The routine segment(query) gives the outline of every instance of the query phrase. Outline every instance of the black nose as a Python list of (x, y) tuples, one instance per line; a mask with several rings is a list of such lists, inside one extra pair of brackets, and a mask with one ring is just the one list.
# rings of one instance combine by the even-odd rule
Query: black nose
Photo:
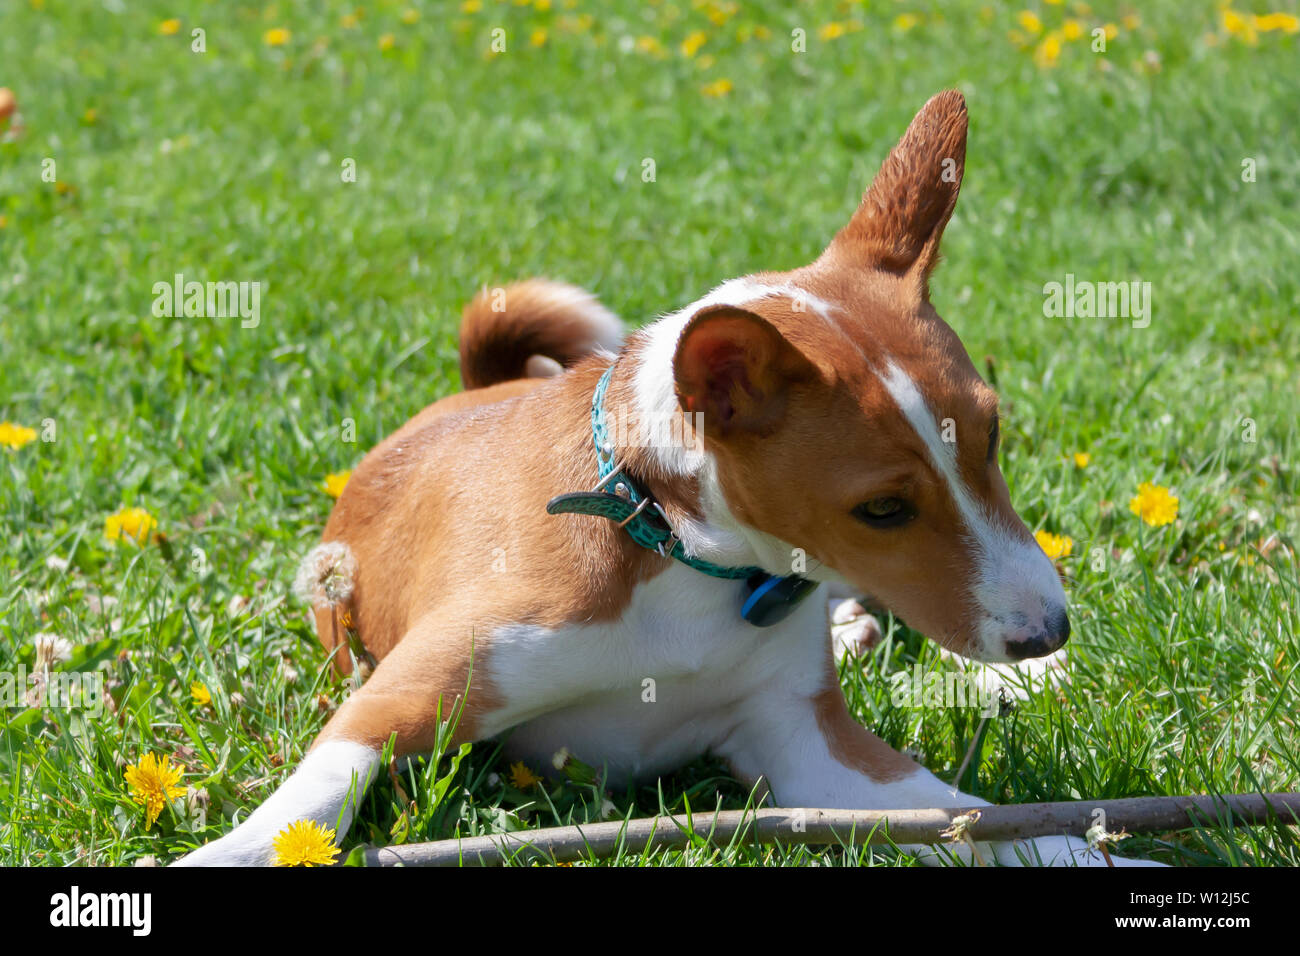
[(1071, 627), (1066, 610), (1062, 609), (1053, 616), (1049, 630), (1049, 634), (1055, 642), (1052, 650), (1058, 649), (1068, 641), (1071, 631)]
[(1008, 656), (1015, 660), (1021, 660), (1046, 656), (1061, 648), (1068, 640), (1070, 633), (1070, 623), (1065, 610), (1060, 610), (1049, 618), (1047, 626), (1043, 632), (1023, 641), (1007, 642), (1006, 649)]

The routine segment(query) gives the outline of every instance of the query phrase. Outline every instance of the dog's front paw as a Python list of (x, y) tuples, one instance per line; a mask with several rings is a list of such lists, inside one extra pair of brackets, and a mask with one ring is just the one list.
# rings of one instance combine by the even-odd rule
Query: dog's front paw
[(226, 866), (270, 866), (274, 860), (274, 834), (263, 832), (261, 827), (251, 827), (245, 823), (219, 839), (210, 842), (170, 864), (179, 867)]
[[(1022, 840), (981, 844), (990, 851), (1000, 866), (1053, 866), (1108, 867), (1106, 856), (1100, 849), (1091, 849), (1086, 840), (1075, 837), (1062, 835), (1036, 838), (1031, 840)], [(1117, 867), (1160, 867), (1166, 865), (1155, 861), (1123, 857), (1110, 853), (1110, 863)]]
[[(1104, 867), (1109, 864), (1100, 850), (1090, 849), (1086, 840), (1068, 836), (1049, 836), (1024, 840), (977, 843), (978, 859), (973, 856), (969, 845), (965, 843), (947, 844), (940, 846), (903, 846), (904, 850), (914, 855), (921, 864), (930, 866), (973, 865), (1080, 867)], [(1121, 857), (1112, 853), (1109, 860), (1117, 867), (1160, 867), (1166, 865), (1155, 861)]]
[(879, 621), (857, 600), (832, 601), (830, 605), (831, 636), (836, 659), (864, 656), (881, 641), (882, 631)]

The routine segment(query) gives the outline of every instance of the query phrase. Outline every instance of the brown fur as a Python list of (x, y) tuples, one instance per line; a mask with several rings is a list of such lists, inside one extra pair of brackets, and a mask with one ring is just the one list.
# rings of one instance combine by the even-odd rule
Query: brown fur
[(603, 329), (592, 313), (605, 313), (604, 309), (589, 293), (574, 287), (546, 280), (531, 279), (493, 290), (484, 289), (464, 308), (460, 333), (460, 366), (463, 385), (468, 390), (524, 378), (528, 373), (530, 360), (541, 355), (565, 367), (571, 367), (601, 343)]
[[(606, 363), (589, 359), (563, 377), (493, 386), (434, 404), (375, 448), (354, 471), (326, 526), (324, 540), (348, 543), (359, 567), (348, 611), (366, 649), (381, 662), (373, 675), (342, 711), (361, 709), (351, 701), (377, 695), (380, 688), (410, 687), (415, 711), (428, 717), (439, 693), (445, 697), (444, 710), (463, 692), (472, 639), (506, 623), (532, 623), (550, 627), (617, 618), (638, 584), (665, 569), (669, 561), (639, 547), (609, 523), (578, 515), (548, 516), (544, 505), (556, 494), (590, 488), (595, 483), (596, 465), (589, 424), (589, 397)], [(491, 648), (481, 641), (475, 644), (474, 676), (460, 733), (472, 740), (477, 719), (498, 705), (488, 677)], [(650, 479), (646, 481), (660, 499), (677, 509), (691, 508), (681, 489)], [(386, 738), (386, 705), (365, 705), (376, 714), (361, 736)], [(326, 731), (357, 739), (359, 724), (351, 717)], [(331, 647), (334, 630), (326, 612), (318, 620), (322, 642)], [(407, 652), (398, 642), (413, 641), (419, 648)], [(402, 673), (421, 675), (414, 683)]]

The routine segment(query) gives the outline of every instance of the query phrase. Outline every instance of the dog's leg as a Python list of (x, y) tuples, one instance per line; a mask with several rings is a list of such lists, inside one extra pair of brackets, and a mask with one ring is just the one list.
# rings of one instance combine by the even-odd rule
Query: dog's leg
[(329, 828), (337, 828), (340, 837), (350, 825), (355, 808), (375, 774), (381, 756), (378, 750), (360, 743), (338, 740), (315, 746), (291, 776), (256, 810), (229, 834), (202, 847), (177, 861), (177, 866), (244, 866), (269, 865), (272, 861), (274, 837), (291, 823), (301, 820), (315, 821)]
[[(989, 803), (949, 786), (857, 724), (849, 713), (837, 680), (813, 696), (767, 691), (750, 699), (741, 723), (718, 750), (741, 779), (751, 782), (763, 779), (780, 806), (848, 809), (884, 809), (985, 806)], [(1107, 865), (1099, 852), (1090, 853), (1085, 840), (1062, 835), (1026, 841), (978, 844), (983, 862), (1010, 865), (1028, 864), (1095, 866)], [(905, 846), (931, 865), (944, 862), (947, 849)], [(963, 843), (950, 849), (953, 856), (972, 863), (970, 848)], [(1116, 865), (1160, 865), (1149, 861), (1124, 859), (1111, 855)]]
[[(436, 739), (439, 702), (443, 719), (448, 719), (460, 698), (465, 695), (469, 661), (469, 640), (455, 641), (446, 625), (439, 627), (431, 618), (425, 618), (383, 659), (368, 681), (343, 704), (317, 737), (304, 761), (268, 800), (230, 833), (179, 860), (177, 865), (266, 865), (273, 862), (273, 838), (292, 822), (310, 820), (336, 830), (336, 841), (341, 841), (351, 823), (355, 809), (378, 770), (382, 749), (392, 733), (396, 732), (396, 757), (431, 751)], [(505, 729), (492, 705), (483, 675), (476, 667), (464, 712), (453, 737), (453, 743), (482, 738)]]

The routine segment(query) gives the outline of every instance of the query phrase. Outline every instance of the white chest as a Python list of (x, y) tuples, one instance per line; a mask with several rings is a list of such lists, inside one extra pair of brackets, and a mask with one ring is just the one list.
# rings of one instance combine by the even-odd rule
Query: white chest
[(675, 566), (638, 589), (618, 622), (554, 629), (512, 625), (492, 633), (491, 678), (515, 716), (506, 749), (514, 757), (543, 765), (562, 746), (587, 763), (607, 766), (613, 779), (667, 771), (717, 746), (734, 726), (741, 706), (756, 694), (815, 693), (822, 678), (827, 644), (826, 601), (820, 589), (806, 598), (786, 622), (760, 629), (739, 618), (744, 584), (710, 578), (685, 566)]

